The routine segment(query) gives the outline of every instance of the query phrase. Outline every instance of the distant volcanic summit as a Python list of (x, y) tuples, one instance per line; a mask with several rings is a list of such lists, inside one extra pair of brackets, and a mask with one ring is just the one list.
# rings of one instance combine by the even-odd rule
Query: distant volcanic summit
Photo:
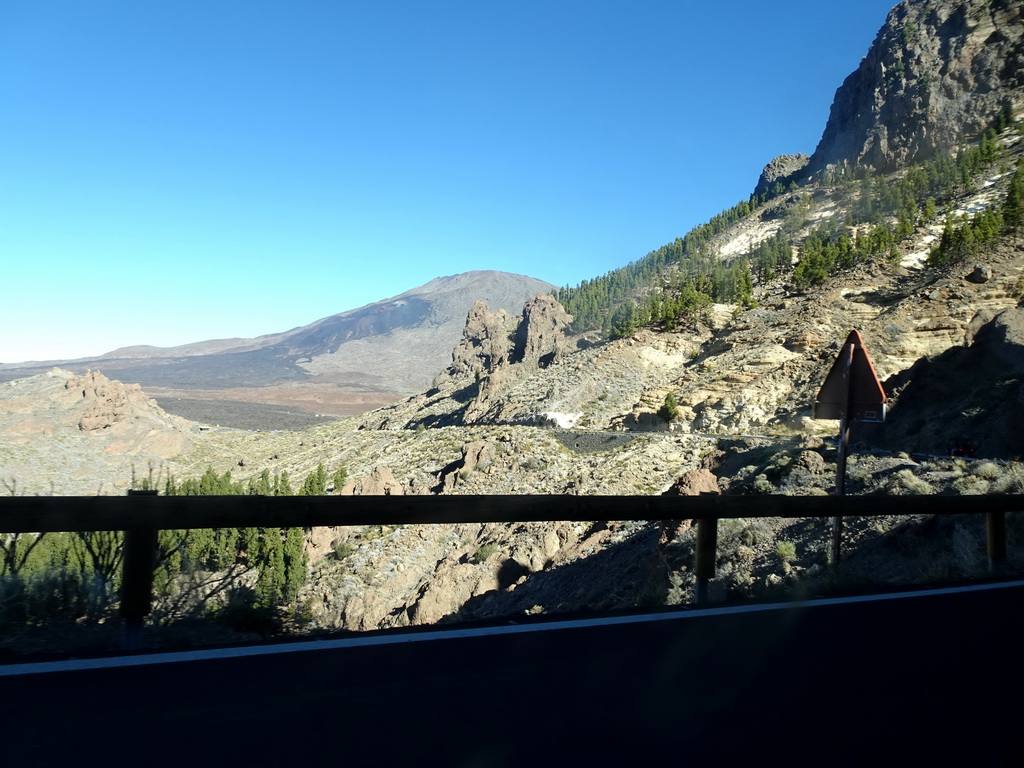
[[(123, 381), (140, 383), (166, 407), (174, 409), (181, 398), (286, 405), (305, 411), (339, 415), (362, 411), (429, 387), (433, 377), (450, 363), (452, 351), (459, 342), (470, 309), (477, 300), (518, 315), (528, 299), (550, 292), (555, 286), (535, 278), (494, 271), (475, 271), (438, 278), (399, 295), (283, 332), (250, 339), (225, 339), (199, 342), (172, 348), (137, 346), (120, 349), (93, 359), (0, 366), (0, 378), (9, 379), (47, 370), (56, 363), (76, 373), (95, 368)], [(182, 414), (197, 418), (193, 412), (183, 409)]]

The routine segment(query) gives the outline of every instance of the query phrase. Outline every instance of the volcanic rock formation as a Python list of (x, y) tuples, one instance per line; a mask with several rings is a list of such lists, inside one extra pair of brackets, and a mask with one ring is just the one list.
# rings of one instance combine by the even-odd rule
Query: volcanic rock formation
[(905, 0), (893, 8), (864, 59), (837, 91), (826, 128), (806, 170), (814, 174), (832, 165), (869, 166), (882, 173), (930, 158), (939, 148), (948, 148), (973, 137), (992, 124), (1001, 111), (1019, 112), (1024, 106), (1024, 4), (1019, 0), (932, 0), (925, 2)]

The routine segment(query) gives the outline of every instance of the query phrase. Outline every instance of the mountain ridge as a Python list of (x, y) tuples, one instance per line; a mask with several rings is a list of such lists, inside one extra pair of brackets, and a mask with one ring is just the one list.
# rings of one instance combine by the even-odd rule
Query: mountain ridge
[[(479, 270), (436, 278), (395, 296), (281, 332), (248, 339), (214, 339), (169, 348), (130, 346), (93, 358), (0, 365), (0, 380), (61, 367), (78, 372), (96, 368), (121, 380), (140, 383), (168, 408), (185, 416), (195, 415), (190, 401), (219, 399), (245, 404), (254, 412), (237, 423), (252, 423), (260, 417), (255, 404), (284, 405), (303, 411), (344, 415), (388, 402), (427, 387), (434, 376), (449, 363), (471, 305), (480, 299), (518, 314), (526, 300), (555, 286), (531, 277), (490, 270)], [(263, 417), (273, 419), (273, 411), (263, 411)]]

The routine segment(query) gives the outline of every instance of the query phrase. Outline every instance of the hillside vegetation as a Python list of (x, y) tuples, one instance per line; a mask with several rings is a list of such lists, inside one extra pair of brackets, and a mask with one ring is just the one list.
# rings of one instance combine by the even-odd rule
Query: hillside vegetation
[[(800, 289), (821, 284), (833, 274), (853, 269), (878, 256), (898, 264), (917, 231), (942, 225), (942, 237), (928, 257), (930, 266), (945, 268), (956, 266), (1003, 235), (1015, 233), (1021, 226), (1021, 190), (1024, 178), (1018, 169), (1009, 182), (1001, 184), (1002, 198), (972, 214), (958, 212), (957, 203), (989, 181), (1005, 179), (1019, 153), (1009, 151), (1019, 140), (1008, 108), (998, 114), (976, 144), (963, 147), (955, 154), (947, 149), (932, 159), (892, 175), (848, 168), (827, 172), (824, 179), (752, 196), (670, 243), (628, 265), (574, 287), (561, 288), (554, 294), (574, 319), (575, 331), (598, 329), (609, 338), (623, 338), (646, 324), (668, 331), (701, 320), (714, 303), (737, 304), (746, 309), (754, 305), (754, 286), (763, 287), (781, 279)], [(732, 234), (739, 225), (758, 230), (744, 252), (736, 254)]]

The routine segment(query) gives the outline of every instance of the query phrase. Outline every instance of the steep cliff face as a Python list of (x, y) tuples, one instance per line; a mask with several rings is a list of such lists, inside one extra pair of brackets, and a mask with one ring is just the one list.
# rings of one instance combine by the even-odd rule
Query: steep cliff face
[(814, 174), (834, 165), (870, 166), (879, 171), (888, 171), (931, 157), (939, 147), (951, 147), (982, 132), (1003, 108), (1019, 114), (1024, 107), (1024, 2), (1020, 0), (905, 0), (894, 7), (862, 62), (837, 91), (825, 131), (806, 171)]
[(810, 159), (806, 154), (800, 153), (796, 155), (780, 155), (769, 162), (763, 170), (754, 191), (755, 196), (771, 191), (777, 183), (784, 187), (801, 176)]
[(508, 364), (511, 351), (511, 338), (515, 333), (516, 325), (518, 321), (502, 309), (490, 312), (485, 302), (478, 300), (470, 309), (463, 332), (463, 338), (453, 352), (451, 365), (435, 379), (435, 386), (450, 378), (462, 378), (474, 375), (478, 377)]

